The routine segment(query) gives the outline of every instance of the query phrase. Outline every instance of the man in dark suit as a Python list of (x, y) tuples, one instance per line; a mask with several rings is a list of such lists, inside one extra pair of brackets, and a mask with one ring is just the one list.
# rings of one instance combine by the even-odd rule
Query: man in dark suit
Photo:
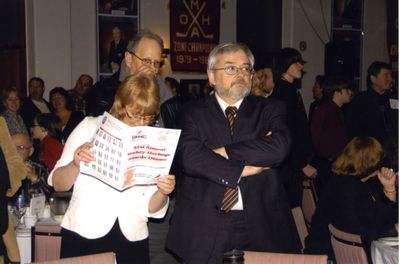
[(51, 104), (43, 98), (43, 96), (45, 89), (45, 85), (44, 80), (38, 77), (34, 77), (29, 80), (29, 97), (25, 98), (21, 106), (20, 113), (25, 123), (25, 124), (29, 131), (33, 124), (33, 120), (36, 115), (42, 113), (49, 113), (53, 111)]
[[(249, 95), (253, 73), (254, 57), (250, 50), (245, 45), (238, 43), (219, 44), (210, 53), (208, 63), (208, 76), (210, 84), (215, 87), (215, 95), (204, 98), (192, 104), (184, 111), (182, 132), (176, 158), (183, 172), (178, 186), (176, 203), (167, 240), (167, 248), (180, 257), (184, 263), (222, 263), (224, 253), (233, 249), (278, 252), (297, 252), (300, 246), (299, 241), (280, 177), (274, 168), (284, 159), (288, 152), (290, 144), (290, 134), (285, 122), (286, 118), (283, 104), (275, 100)], [(232, 200), (231, 206), (226, 206), (225, 199), (230, 191), (237, 194)], [(230, 107), (237, 107), (236, 114), (224, 111)]]

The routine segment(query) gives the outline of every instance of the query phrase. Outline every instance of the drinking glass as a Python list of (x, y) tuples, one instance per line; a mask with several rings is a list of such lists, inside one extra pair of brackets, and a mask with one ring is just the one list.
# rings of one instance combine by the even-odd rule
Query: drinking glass
[(24, 195), (20, 194), (21, 195), (18, 195), (15, 201), (14, 206), (13, 213), (17, 216), (18, 220), (17, 228), (18, 227), (23, 226), (21, 221), (22, 217), (26, 212), (26, 201)]

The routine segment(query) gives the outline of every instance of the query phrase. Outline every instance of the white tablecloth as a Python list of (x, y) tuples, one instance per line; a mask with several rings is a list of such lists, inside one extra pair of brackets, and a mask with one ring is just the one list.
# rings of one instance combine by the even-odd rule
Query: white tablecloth
[(21, 264), (30, 263), (31, 261), (31, 229), (29, 228), (17, 228), (16, 231), (15, 229), (16, 233), (17, 243), (19, 248), (21, 260)]
[(392, 246), (380, 241), (373, 241), (371, 245), (371, 254), (372, 262), (375, 264), (398, 264), (399, 259), (399, 255), (398, 246)]

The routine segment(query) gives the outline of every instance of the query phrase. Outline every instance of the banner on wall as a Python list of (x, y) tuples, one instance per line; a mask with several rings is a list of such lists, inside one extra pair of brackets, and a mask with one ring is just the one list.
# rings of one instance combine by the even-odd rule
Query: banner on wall
[(205, 72), (209, 53), (219, 42), (220, 20), (220, 0), (170, 0), (170, 45), (171, 67), (173, 71)]

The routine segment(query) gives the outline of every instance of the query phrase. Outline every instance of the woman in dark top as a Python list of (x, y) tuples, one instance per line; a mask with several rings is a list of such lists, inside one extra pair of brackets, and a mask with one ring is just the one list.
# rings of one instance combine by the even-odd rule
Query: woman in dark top
[(394, 225), (398, 222), (398, 211), (396, 179), (397, 175), (392, 169), (381, 167), (383, 156), (382, 147), (378, 141), (371, 137), (356, 137), (348, 143), (344, 151), (335, 161), (332, 168), (334, 175), (323, 192), (318, 202), (317, 207), (312, 219), (311, 231), (306, 240), (306, 246), (305, 253), (318, 254), (326, 254), (333, 259), (332, 247), (330, 241), (330, 234), (328, 228), (328, 223), (343, 231), (360, 235), (367, 254), (369, 255), (371, 241), (383, 236), (398, 235)]
[(50, 102), (54, 109), (55, 114), (60, 118), (62, 131), (61, 134), (61, 141), (64, 145), (68, 137), (73, 130), (84, 118), (83, 112), (73, 110), (73, 102), (71, 97), (69, 93), (64, 88), (60, 87), (55, 87), (50, 92)]
[(310, 163), (312, 156), (312, 145), (307, 116), (301, 95), (297, 88), (297, 83), (302, 78), (305, 61), (303, 60), (301, 55), (296, 49), (290, 48), (282, 48), (278, 56), (274, 76), (275, 86), (270, 97), (284, 101), (286, 103), (288, 124), (291, 133), (292, 141), (291, 149), (288, 157), (281, 166), (281, 170), (285, 180), (286, 189), (290, 205), (292, 208), (300, 205), (302, 194), (302, 183), (303, 175), (313, 178), (317, 175), (316, 169)]

